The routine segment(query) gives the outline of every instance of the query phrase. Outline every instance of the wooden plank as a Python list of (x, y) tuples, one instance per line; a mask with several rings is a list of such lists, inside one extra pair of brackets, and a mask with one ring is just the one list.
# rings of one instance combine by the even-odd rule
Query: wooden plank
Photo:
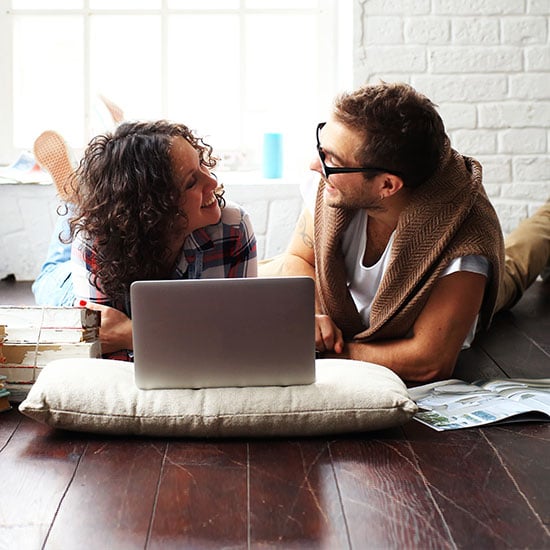
[(0, 280), (0, 304), (11, 305), (35, 305), (34, 295), (32, 293), (32, 281), (16, 281)]
[(469, 382), (481, 379), (502, 378), (506, 378), (506, 374), (499, 367), (497, 363), (488, 356), (478, 344), (474, 341), (472, 347), (466, 350), (460, 352), (452, 377)]
[(523, 424), (510, 424), (483, 430), (483, 435), (491, 445), (508, 474), (514, 481), (524, 500), (523, 508), (530, 508), (535, 516), (535, 523), (542, 527), (547, 532), (546, 547), (550, 547), (550, 423), (525, 423)]
[(306, 547), (311, 548), (344, 549), (350, 546), (330, 454), (330, 442), (324, 439), (294, 440), (250, 442), (250, 535), (251, 547), (301, 548)]
[(545, 351), (550, 357), (550, 280), (545, 283), (537, 281), (530, 287), (516, 306), (510, 310), (508, 317), (509, 321), (522, 331)]
[(22, 416), (16, 409), (16, 405), (12, 404), (12, 409), (8, 411), (4, 411), (0, 413), (0, 453), (17, 429), (22, 420)]
[(248, 493), (247, 489), (248, 467), (248, 452), (246, 443), (235, 441), (175, 441), (169, 443), (164, 462), (156, 507), (147, 548), (177, 549), (186, 548), (246, 548), (248, 535)]
[(21, 417), (22, 421), (9, 441), (0, 452), (0, 471), (2, 475), (3, 504), (0, 508), (0, 541), (4, 548), (31, 549), (41, 548), (47, 536), (48, 531), (66, 491), (70, 484), (86, 444), (81, 436), (61, 435), (45, 426), (26, 418)]
[(47, 541), (47, 548), (144, 548), (152, 515), (166, 444), (153, 439), (127, 438), (102, 438), (84, 434), (89, 443), (81, 459), (73, 482), (68, 490), (54, 522)]
[[(507, 439), (497, 452), (496, 445), (491, 445), (484, 434), (499, 428), (469, 429), (445, 432), (436, 432), (414, 421), (404, 428), (414, 454), (416, 463), (430, 487), (436, 504), (443, 516), (456, 546), (460, 548), (546, 548), (550, 540), (547, 531), (531, 507), (527, 505), (526, 496), (520, 488), (520, 482), (511, 469), (503, 465), (515, 455), (506, 450), (520, 444), (520, 437), (513, 431), (507, 432)], [(546, 463), (548, 454), (548, 445), (541, 448), (538, 441), (533, 441), (533, 451), (537, 450), (535, 456), (546, 449)], [(531, 470), (527, 467), (527, 477)]]
[(489, 355), (509, 377), (523, 377), (527, 378), (548, 377), (550, 370), (550, 356), (535, 342), (511, 323), (507, 314), (496, 315), (490, 330), (477, 336), (477, 345)]
[(334, 441), (330, 446), (352, 548), (403, 548), (442, 549), (455, 547), (448, 528), (434, 499), (434, 488), (428, 485), (400, 428), (366, 435), (361, 438)]
[[(468, 381), (480, 379), (501, 378), (508, 376), (528, 377), (547, 376), (550, 371), (550, 284), (537, 281), (529, 288), (520, 301), (512, 310), (500, 313), (495, 316), (493, 324), (488, 333), (483, 332), (477, 335), (471, 348), (460, 353), (453, 377)], [(534, 355), (534, 364), (532, 360), (531, 355)]]

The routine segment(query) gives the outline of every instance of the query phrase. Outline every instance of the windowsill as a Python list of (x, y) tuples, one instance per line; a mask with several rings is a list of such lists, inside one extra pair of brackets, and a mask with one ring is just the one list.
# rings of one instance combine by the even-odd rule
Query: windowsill
[(260, 170), (240, 171), (214, 171), (220, 183), (227, 185), (252, 185), (256, 184), (261, 185), (300, 185), (307, 177), (307, 173), (305, 174), (284, 175), (280, 178), (265, 178)]
[[(284, 175), (280, 178), (265, 178), (259, 170), (241, 171), (235, 171), (213, 170), (218, 178), (219, 182), (228, 185), (299, 185), (308, 177), (308, 173), (304, 174)], [(30, 176), (26, 176), (19, 179), (0, 178), (0, 185), (18, 185), (22, 184), (41, 185), (49, 186), (53, 183), (48, 176), (38, 179), (34, 179)]]

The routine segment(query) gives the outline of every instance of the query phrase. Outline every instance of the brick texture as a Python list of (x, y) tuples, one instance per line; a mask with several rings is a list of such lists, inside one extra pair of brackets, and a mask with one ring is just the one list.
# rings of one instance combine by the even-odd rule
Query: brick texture
[[(461, 152), (478, 158), (483, 165), (485, 185), (506, 233), (550, 197), (550, 0), (455, 0), (409, 1), (355, 0), (354, 67), (355, 85), (382, 80), (408, 82), (433, 100), (439, 108), (454, 147)], [(387, 28), (387, 33), (376, 33), (379, 28)]]

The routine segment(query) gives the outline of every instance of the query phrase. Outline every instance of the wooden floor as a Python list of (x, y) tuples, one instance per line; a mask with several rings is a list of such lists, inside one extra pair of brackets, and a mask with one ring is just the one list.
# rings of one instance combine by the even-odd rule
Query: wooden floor
[[(56, 431), (31, 421), (14, 410), (0, 414), (0, 548), (122, 549), (127, 548), (222, 548), (430, 549), (550, 548), (550, 423), (522, 424), (438, 433), (413, 421), (401, 428), (350, 436), (275, 440), (187, 440), (105, 437)], [(479, 338), (472, 349), (462, 354), (455, 375), (468, 380), (498, 376), (550, 377), (550, 284), (537, 282), (512, 311), (498, 316), (490, 333)], [(0, 282), (0, 303), (26, 303), (29, 295), (29, 284)]]

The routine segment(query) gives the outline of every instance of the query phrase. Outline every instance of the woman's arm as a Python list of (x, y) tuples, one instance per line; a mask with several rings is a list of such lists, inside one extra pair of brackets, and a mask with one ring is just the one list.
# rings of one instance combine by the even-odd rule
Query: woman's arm
[(106, 354), (125, 349), (133, 350), (132, 321), (122, 312), (108, 305), (108, 298), (90, 283), (91, 267), (93, 263), (93, 251), (88, 247), (77, 237), (73, 243), (71, 254), (71, 276), (76, 299), (75, 303), (101, 312), (101, 324), (99, 334), (101, 343), (102, 353)]
[(114, 308), (98, 304), (91, 302), (81, 301), (80, 305), (85, 306), (90, 309), (101, 312), (101, 324), (99, 334), (102, 353), (107, 354), (121, 350), (133, 350), (132, 320), (122, 312)]
[(111, 304), (107, 297), (102, 293), (91, 283), (92, 271), (95, 261), (95, 254), (91, 248), (80, 238), (80, 234), (77, 234), (72, 244), (71, 251), (71, 276), (75, 298), (75, 304), (82, 300), (107, 305)]

